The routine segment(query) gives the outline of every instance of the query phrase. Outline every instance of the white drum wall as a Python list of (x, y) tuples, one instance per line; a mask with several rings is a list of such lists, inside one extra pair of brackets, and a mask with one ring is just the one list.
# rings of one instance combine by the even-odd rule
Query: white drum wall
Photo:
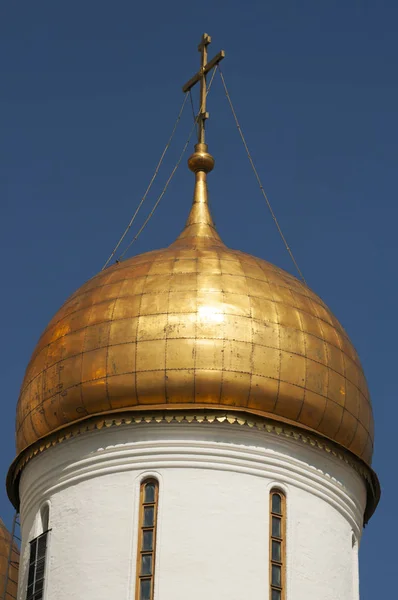
[(40, 533), (40, 510), (47, 501), (50, 506), (50, 532), (47, 558), (45, 600), (69, 600), (74, 597), (89, 600), (133, 600), (135, 596), (135, 579), (140, 481), (148, 475), (159, 479), (159, 499), (155, 586), (155, 600), (269, 600), (269, 493), (274, 485), (285, 491), (287, 500), (287, 600), (357, 600), (359, 596), (357, 553), (366, 498), (365, 484), (354, 469), (337, 457), (297, 440), (239, 425), (208, 423), (167, 423), (163, 422), (106, 428), (70, 439), (34, 458), (24, 469), (20, 484), (22, 537), (19, 600), (25, 599), (30, 540)]

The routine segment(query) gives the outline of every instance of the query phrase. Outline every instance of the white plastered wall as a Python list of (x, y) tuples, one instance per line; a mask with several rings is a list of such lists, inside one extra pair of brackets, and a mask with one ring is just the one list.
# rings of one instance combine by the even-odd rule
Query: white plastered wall
[(19, 600), (25, 599), (29, 543), (40, 531), (40, 510), (46, 501), (50, 504), (50, 534), (47, 560), (45, 600), (66, 600), (72, 598), (91, 600), (133, 600), (135, 596), (135, 578), (139, 491), (141, 480), (148, 475), (158, 477), (160, 487), (155, 575), (155, 600), (269, 600), (269, 493), (273, 486), (284, 489), (287, 499), (287, 600), (357, 600), (359, 596), (356, 554), (352, 539), (360, 540), (366, 496), (364, 483), (354, 469), (338, 458), (302, 442), (244, 426), (225, 424), (143, 423), (109, 428), (72, 438), (34, 458), (25, 468), (20, 482), (22, 535), (23, 539), (20, 572)]

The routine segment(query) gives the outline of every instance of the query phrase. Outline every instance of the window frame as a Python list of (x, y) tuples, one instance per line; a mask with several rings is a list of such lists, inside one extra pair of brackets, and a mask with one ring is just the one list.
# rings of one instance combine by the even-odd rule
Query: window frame
[[(38, 535), (29, 542), (30, 547), (29, 552), (28, 574), (26, 592), (26, 600), (42, 600), (44, 597), (46, 584), (47, 558), (47, 554), (49, 543), (49, 536), (51, 529), (49, 528)], [(39, 540), (43, 538), (45, 539), (45, 546), (42, 560), (43, 564), (43, 575), (39, 580), (37, 577), (37, 565), (40, 559), (38, 557), (38, 548)], [(34, 564), (34, 569), (33, 580), (31, 584), (29, 584), (29, 575), (30, 569)], [(35, 556), (34, 560), (32, 562), (32, 549), (34, 543), (36, 543)], [(42, 586), (40, 590), (36, 590), (35, 588), (38, 581), (42, 582)], [(29, 589), (30, 585), (34, 585), (30, 593)]]
[[(140, 483), (138, 532), (137, 549), (136, 574), (136, 600), (141, 600), (141, 581), (150, 581), (150, 591), (149, 600), (153, 600), (154, 596), (155, 576), (156, 547), (157, 533), (158, 506), (159, 500), (159, 482), (155, 477), (151, 476), (144, 478)], [(142, 555), (151, 556), (151, 573), (147, 574), (141, 574)], [(145, 502), (145, 490), (147, 484), (154, 484), (154, 502)], [(149, 526), (144, 523), (145, 507), (153, 507), (153, 524)], [(144, 549), (144, 532), (152, 532), (152, 550)]]
[[(269, 598), (272, 600), (273, 591), (280, 591), (280, 600), (286, 600), (286, 494), (279, 488), (275, 487), (270, 490), (269, 497)], [(273, 566), (280, 567), (280, 585), (274, 584), (272, 578)], [(278, 494), (281, 499), (280, 513), (274, 512), (273, 509), (273, 496)], [(277, 542), (280, 546), (280, 560), (274, 560), (272, 550), (273, 542)], [(280, 537), (273, 534), (273, 519), (276, 518), (280, 520)]]

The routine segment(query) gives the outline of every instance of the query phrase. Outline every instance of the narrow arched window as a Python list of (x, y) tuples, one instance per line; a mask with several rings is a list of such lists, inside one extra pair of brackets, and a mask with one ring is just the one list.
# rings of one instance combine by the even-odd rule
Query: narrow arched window
[(49, 528), (49, 507), (47, 503), (42, 508), (39, 515), (39, 535), (30, 541), (30, 550), (27, 589), (26, 600), (42, 600), (44, 592), (45, 575)]
[(155, 561), (156, 539), (157, 513), (159, 488), (158, 483), (154, 478), (146, 479), (141, 483), (140, 496), (139, 527), (137, 561), (137, 567), (136, 600), (153, 600), (154, 592), (154, 577)]
[(277, 489), (273, 489), (270, 493), (270, 600), (285, 600), (286, 540), (286, 501), (284, 493)]

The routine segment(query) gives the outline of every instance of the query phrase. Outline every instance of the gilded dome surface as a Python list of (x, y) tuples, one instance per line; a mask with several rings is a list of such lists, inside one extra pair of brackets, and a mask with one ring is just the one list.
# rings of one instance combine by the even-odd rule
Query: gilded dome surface
[(71, 296), (51, 321), (39, 341), (26, 372), (17, 409), (17, 443), (19, 451), (57, 430), (100, 413), (109, 414), (124, 410), (211, 409), (237, 410), (292, 424), (328, 438), (370, 464), (373, 446), (373, 416), (366, 381), (356, 352), (343, 328), (322, 300), (295, 277), (265, 261), (226, 247), (216, 232), (208, 210), (205, 170), (197, 170), (194, 202), (187, 225), (180, 237), (168, 248), (139, 255), (100, 272)]
[[(0, 520), (0, 593), (3, 594), (7, 576), (7, 572), (8, 570), (7, 591), (5, 598), (17, 598), (17, 592), (18, 570), (19, 560), (19, 550), (14, 542), (10, 558), (10, 546), (12, 542), (12, 538), (10, 533), (5, 526), (1, 518)], [(11, 559), (10, 565), (9, 563), (9, 559)]]

